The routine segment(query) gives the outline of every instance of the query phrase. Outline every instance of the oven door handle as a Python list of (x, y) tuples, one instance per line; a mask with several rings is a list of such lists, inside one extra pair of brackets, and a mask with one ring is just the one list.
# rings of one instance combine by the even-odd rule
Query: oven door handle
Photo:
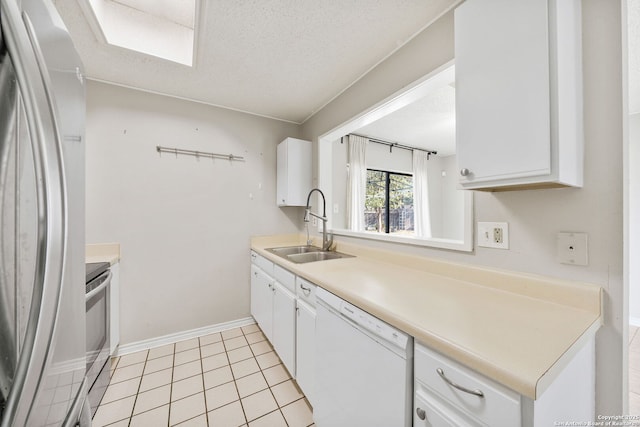
[(92, 290), (88, 293), (86, 295), (86, 301), (88, 301), (94, 297), (94, 296), (100, 292), (107, 286), (110, 284), (112, 277), (112, 272), (109, 270), (107, 273), (107, 278), (96, 288)]

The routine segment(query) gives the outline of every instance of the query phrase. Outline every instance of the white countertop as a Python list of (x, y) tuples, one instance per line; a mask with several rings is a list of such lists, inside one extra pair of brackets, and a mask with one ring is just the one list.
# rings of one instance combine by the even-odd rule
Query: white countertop
[(103, 244), (87, 244), (85, 250), (85, 263), (105, 262), (109, 262), (112, 266), (120, 261), (120, 243), (105, 243)]
[(602, 323), (602, 289), (595, 285), (453, 263), (427, 258), (400, 254), (352, 245), (339, 244), (337, 250), (357, 257), (302, 264), (296, 264), (266, 251), (266, 248), (304, 244), (304, 239), (297, 235), (253, 237), (251, 247), (259, 254), (298, 275), (320, 286), (411, 335), (420, 342), (533, 400), (541, 394), (580, 347), (593, 336)]

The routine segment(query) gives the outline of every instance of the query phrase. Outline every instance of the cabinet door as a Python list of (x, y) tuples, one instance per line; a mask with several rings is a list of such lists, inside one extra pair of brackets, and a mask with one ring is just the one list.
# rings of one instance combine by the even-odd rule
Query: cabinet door
[(315, 325), (316, 313), (314, 309), (304, 302), (298, 299), (297, 304), (296, 347), (296, 381), (309, 401), (313, 406), (314, 368), (315, 338)]
[(477, 183), (549, 175), (551, 171), (550, 76), (548, 8), (548, 0), (467, 0), (455, 10), (456, 96), (456, 132), (458, 165), (461, 171), (466, 168), (470, 173), (460, 177), (463, 187)]
[(251, 313), (267, 338), (273, 343), (273, 284), (273, 279), (252, 263), (251, 268)]
[(413, 427), (466, 427), (481, 426), (481, 424), (468, 420), (464, 415), (457, 413), (452, 409), (437, 401), (437, 399), (420, 390), (415, 392), (414, 401), (414, 406)]
[(295, 351), (296, 311), (295, 296), (278, 282), (275, 281), (273, 303), (273, 338), (272, 343), (278, 355), (289, 372), (295, 378)]
[(287, 138), (277, 146), (277, 174), (276, 201), (278, 206), (304, 206), (306, 202), (306, 197), (312, 187), (312, 159), (311, 142), (294, 138)]
[(288, 159), (287, 144), (286, 140), (277, 145), (277, 172), (276, 201), (278, 206), (284, 206), (288, 205), (288, 182), (289, 178), (288, 167)]

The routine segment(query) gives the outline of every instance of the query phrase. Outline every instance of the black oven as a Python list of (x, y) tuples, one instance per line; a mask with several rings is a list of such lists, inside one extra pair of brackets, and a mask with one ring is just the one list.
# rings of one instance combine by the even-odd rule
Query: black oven
[(109, 383), (110, 377), (110, 367), (108, 362), (110, 355), (110, 284), (112, 275), (109, 269), (109, 263), (87, 263), (86, 269), (86, 369), (89, 388), (89, 401), (93, 417)]

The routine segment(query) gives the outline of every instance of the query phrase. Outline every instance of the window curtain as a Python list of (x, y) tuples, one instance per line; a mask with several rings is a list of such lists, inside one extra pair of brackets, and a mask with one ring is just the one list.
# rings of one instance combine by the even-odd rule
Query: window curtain
[(423, 151), (414, 150), (412, 155), (413, 163), (414, 204), (414, 230), (416, 237), (423, 238), (428, 238), (432, 237), (430, 217), (429, 195), (428, 182), (428, 153)]
[(358, 136), (348, 135), (348, 160), (349, 164), (348, 175), (347, 200), (348, 229), (354, 231), (365, 231), (364, 211), (366, 192), (366, 181), (367, 177), (366, 158), (366, 150), (368, 143), (368, 139)]

